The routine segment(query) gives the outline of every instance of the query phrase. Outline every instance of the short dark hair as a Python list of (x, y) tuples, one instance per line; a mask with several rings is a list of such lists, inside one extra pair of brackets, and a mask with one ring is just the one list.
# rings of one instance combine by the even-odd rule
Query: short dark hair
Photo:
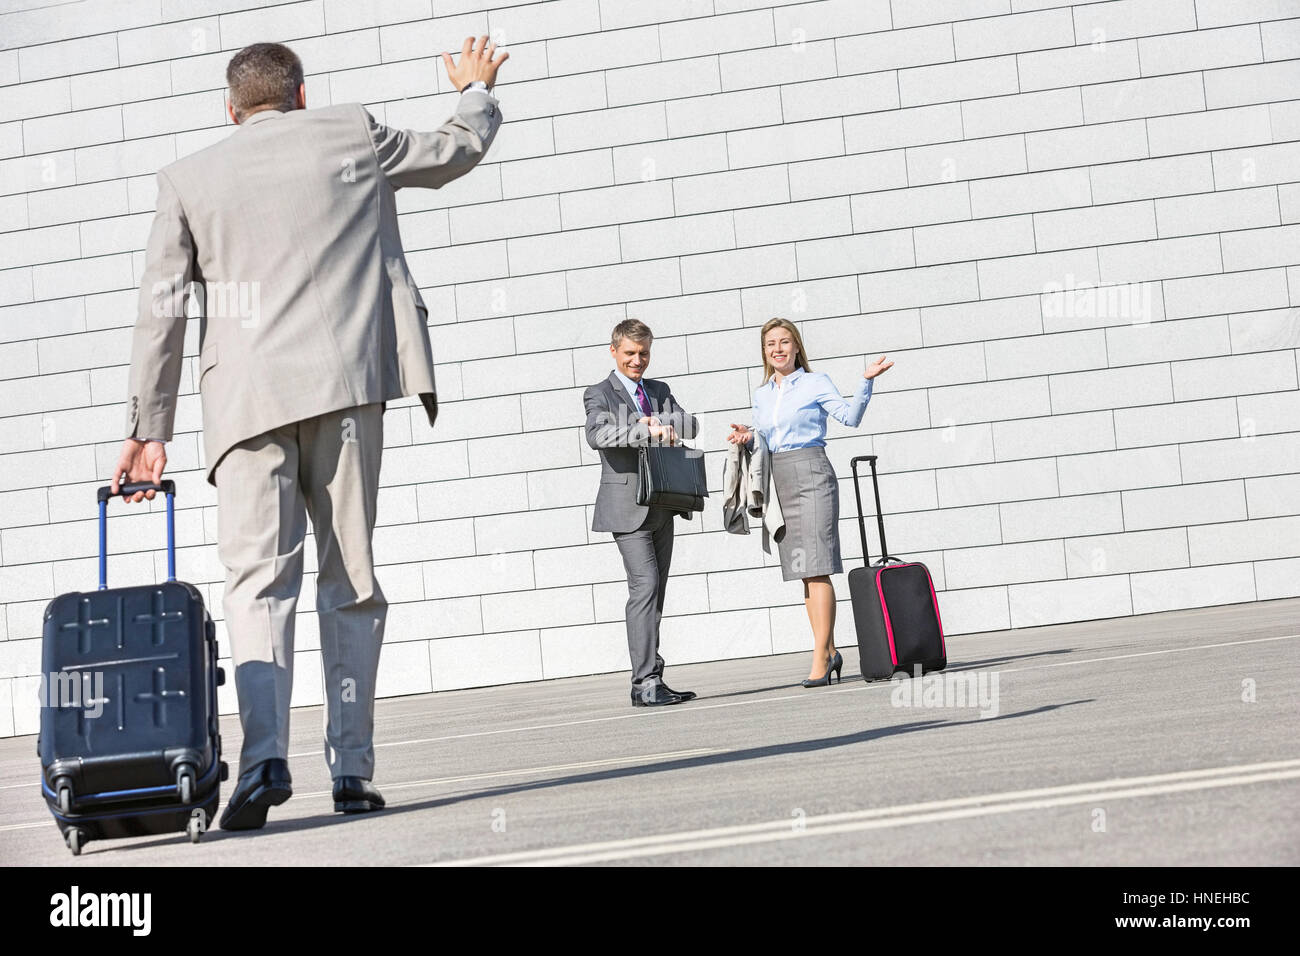
[(626, 319), (617, 324), (614, 328), (611, 335), (611, 346), (617, 348), (621, 339), (626, 338), (638, 343), (653, 341), (653, 335), (649, 327), (638, 319)]
[(278, 43), (256, 43), (241, 49), (229, 62), (226, 73), (230, 99), (236, 119), (240, 122), (260, 108), (272, 108), (287, 112), (295, 108), (298, 87), (304, 83), (303, 68), (299, 57), (286, 46)]

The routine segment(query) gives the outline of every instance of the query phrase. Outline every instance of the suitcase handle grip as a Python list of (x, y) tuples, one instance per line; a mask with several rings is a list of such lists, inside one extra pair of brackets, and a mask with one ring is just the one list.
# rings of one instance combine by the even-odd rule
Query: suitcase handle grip
[(148, 482), (134, 483), (122, 485), (117, 496), (112, 495), (111, 486), (102, 486), (97, 490), (99, 547), (98, 554), (98, 590), (107, 590), (107, 501), (113, 497), (133, 495), (138, 492), (151, 490), (163, 492), (166, 496), (167, 512), (167, 581), (176, 581), (174, 509), (175, 486), (173, 481), (169, 479), (156, 484)]
[(103, 502), (116, 496), (127, 497), (139, 492), (152, 490), (162, 492), (168, 495), (175, 495), (174, 481), (170, 479), (165, 479), (156, 484), (151, 482), (138, 482), (121, 485), (118, 494), (114, 495), (111, 490), (111, 486), (101, 486), (97, 491), (97, 500)]
[(882, 512), (880, 502), (876, 463), (878, 456), (874, 455), (853, 456), (850, 463), (852, 471), (857, 510), (857, 514), (862, 546), (864, 565), (869, 565), (869, 551), (865, 529), (865, 523), (858, 477), (858, 464), (865, 461), (870, 464), (882, 556), (882, 561), (890, 555), (886, 543)]

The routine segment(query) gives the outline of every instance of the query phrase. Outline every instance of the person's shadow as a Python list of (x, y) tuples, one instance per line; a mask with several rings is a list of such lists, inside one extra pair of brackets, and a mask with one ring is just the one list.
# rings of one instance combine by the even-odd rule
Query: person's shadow
[[(1060, 648), (1018, 655), (1010, 655), (973, 661), (962, 661), (950, 664), (941, 672), (933, 671), (926, 674), (973, 670), (983, 667), (1046, 656), (1072, 653), (1075, 648)], [(735, 697), (749, 696), (778, 690), (803, 689), (801, 684), (797, 682), (720, 694), (701, 695), (698, 700), (722, 700)], [(869, 683), (882, 687), (892, 686), (888, 678)], [(848, 679), (850, 682), (863, 679), (860, 673), (855, 675), (851, 674)], [(837, 679), (836, 686), (840, 683)]]
[[(920, 731), (971, 724), (993, 725), (997, 722), (1039, 715), (1070, 706), (1095, 702), (1094, 697), (1044, 706), (995, 717), (958, 720), (931, 719), (828, 737), (748, 748), (720, 753), (677, 758), (651, 763), (595, 770), (421, 800), (413, 803), (391, 805), (373, 816), (388, 818), (396, 815), (448, 806), (461, 802), (507, 796), (536, 790), (652, 775), (706, 767), (715, 767), (778, 756), (816, 753)], [(352, 823), (370, 815), (346, 816), (332, 812), (317, 816), (279, 821), (269, 819), (262, 833), (284, 833)], [(205, 842), (244, 837), (252, 833), (233, 833), (214, 829), (204, 835)], [(124, 850), (137, 850), (175, 842), (175, 836), (117, 848)]]
[(976, 668), (1025, 660), (1041, 657), (1068, 654), (1073, 652), (1075, 648), (1056, 648), (1048, 650), (1018, 655), (1010, 655), (973, 661), (964, 660), (949, 664), (945, 671), (971, 670)]

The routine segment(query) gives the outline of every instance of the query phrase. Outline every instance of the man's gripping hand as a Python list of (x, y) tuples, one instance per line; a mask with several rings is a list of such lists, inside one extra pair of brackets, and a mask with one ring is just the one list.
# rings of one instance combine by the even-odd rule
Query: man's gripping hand
[[(125, 477), (125, 483), (149, 482), (155, 484), (160, 483), (167, 461), (164, 442), (160, 441), (146, 441), (134, 438), (126, 438), (110, 483), (112, 494), (117, 495)], [(127, 499), (128, 503), (135, 503), (145, 499), (153, 499), (157, 493), (153, 490), (136, 493)]]

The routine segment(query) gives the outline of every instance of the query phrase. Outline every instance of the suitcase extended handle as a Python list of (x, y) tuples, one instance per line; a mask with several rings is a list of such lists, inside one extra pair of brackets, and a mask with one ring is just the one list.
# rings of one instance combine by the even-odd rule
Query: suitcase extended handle
[(104, 502), (111, 498), (119, 496), (126, 497), (145, 491), (160, 491), (168, 495), (175, 495), (174, 481), (170, 479), (165, 479), (159, 483), (142, 482), (123, 484), (116, 496), (112, 493), (111, 485), (101, 486), (96, 493), (98, 502)]
[(174, 499), (175, 493), (175, 486), (173, 481), (168, 479), (157, 484), (146, 482), (121, 485), (117, 496), (112, 494), (111, 486), (102, 486), (97, 490), (99, 547), (98, 558), (98, 590), (107, 590), (107, 501), (113, 497), (133, 495), (138, 492), (151, 490), (161, 491), (166, 495), (167, 511), (167, 545), (168, 581), (176, 581), (175, 560)]
[(869, 565), (869, 552), (865, 528), (865, 523), (858, 477), (858, 463), (865, 461), (870, 463), (882, 556), (882, 564), (889, 558), (889, 552), (887, 547), (880, 501), (876, 463), (878, 455), (862, 455), (853, 457), (850, 461), (853, 477), (858, 519), (862, 546), (864, 565)]

